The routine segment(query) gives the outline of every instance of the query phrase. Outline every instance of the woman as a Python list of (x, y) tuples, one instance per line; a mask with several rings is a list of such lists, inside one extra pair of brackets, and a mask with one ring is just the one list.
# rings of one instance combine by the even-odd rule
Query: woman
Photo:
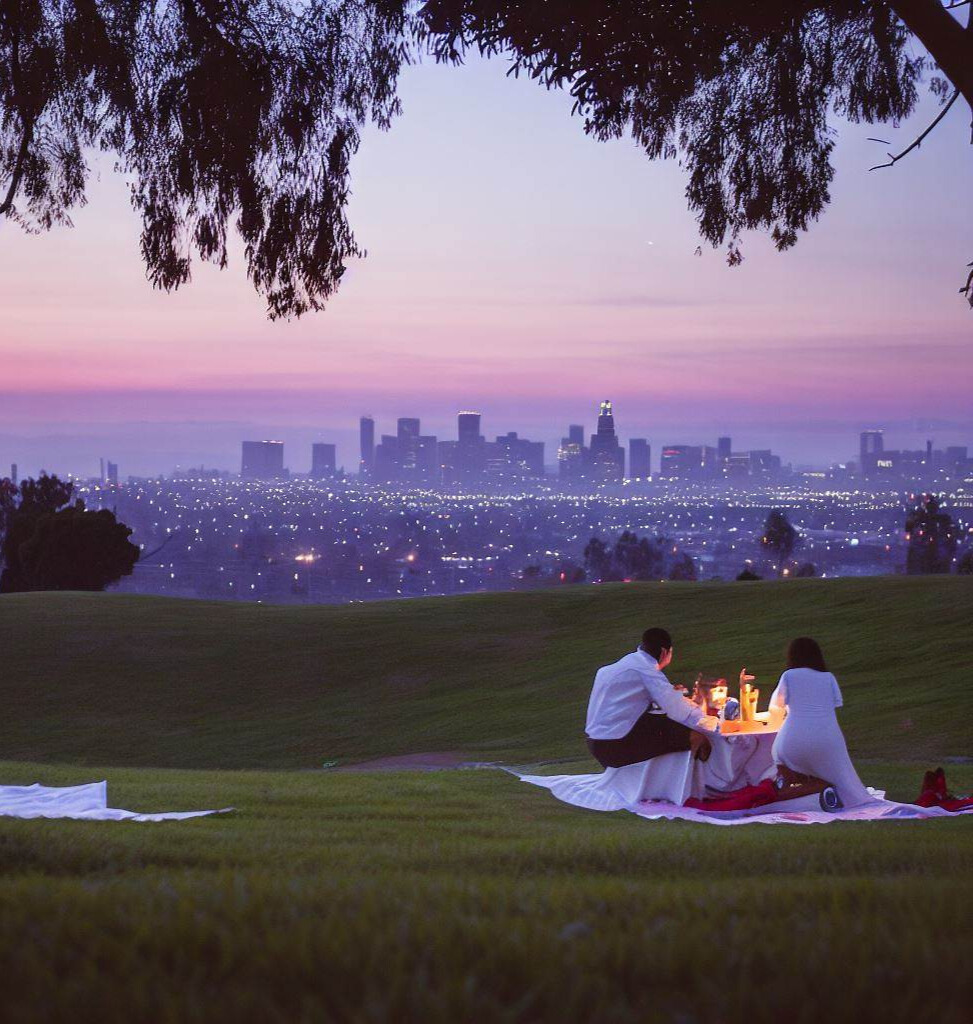
[(787, 670), (783, 673), (770, 701), (771, 713), (776, 709), (784, 709), (787, 715), (771, 749), (774, 762), (802, 775), (809, 775), (830, 783), (836, 789), (844, 807), (852, 807), (873, 799), (853, 767), (835, 711), (844, 704), (836, 679), (827, 669), (820, 647), (816, 641), (807, 637), (799, 637), (790, 643), (787, 653)]

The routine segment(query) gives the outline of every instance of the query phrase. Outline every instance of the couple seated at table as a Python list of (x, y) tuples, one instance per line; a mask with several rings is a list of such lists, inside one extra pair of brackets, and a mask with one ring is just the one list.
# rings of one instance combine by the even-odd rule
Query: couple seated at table
[[(637, 650), (598, 670), (590, 697), (585, 731), (591, 755), (605, 768), (618, 768), (647, 761), (663, 755), (690, 751), (700, 762), (708, 759), (712, 744), (706, 734), (718, 732), (719, 721), (685, 695), (685, 689), (671, 684), (663, 671), (673, 660), (673, 641), (666, 629), (647, 629)], [(828, 671), (819, 645), (812, 639), (803, 636), (792, 641), (787, 651), (787, 666), (769, 703), (786, 716), (773, 744), (772, 758), (777, 771), (790, 780), (799, 777), (826, 782), (834, 787), (845, 807), (855, 806), (872, 798), (854, 769), (834, 710), (843, 704), (836, 678)], [(742, 669), (741, 683), (752, 679)]]

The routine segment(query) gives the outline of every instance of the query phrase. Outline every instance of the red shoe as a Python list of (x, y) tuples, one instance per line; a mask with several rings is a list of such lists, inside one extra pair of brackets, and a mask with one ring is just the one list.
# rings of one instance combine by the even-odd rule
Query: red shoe
[(712, 798), (691, 798), (686, 801), (684, 806), (704, 811), (729, 811), (744, 810), (759, 807), (774, 801), (778, 796), (772, 780), (765, 780), (756, 785), (747, 787)]

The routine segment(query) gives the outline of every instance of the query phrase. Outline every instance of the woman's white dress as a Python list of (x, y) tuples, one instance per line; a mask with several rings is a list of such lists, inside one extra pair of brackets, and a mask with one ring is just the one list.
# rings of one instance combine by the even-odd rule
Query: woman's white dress
[(786, 708), (786, 717), (773, 745), (772, 754), (775, 763), (782, 764), (796, 772), (823, 779), (834, 786), (845, 807), (856, 806), (873, 798), (861, 781), (852, 763), (835, 712), (844, 703), (834, 674), (806, 668), (797, 668), (784, 671), (770, 701), (771, 707)]

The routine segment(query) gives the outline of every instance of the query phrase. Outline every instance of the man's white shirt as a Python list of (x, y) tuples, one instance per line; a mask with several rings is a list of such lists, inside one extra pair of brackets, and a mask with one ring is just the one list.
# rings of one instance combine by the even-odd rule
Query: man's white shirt
[(587, 712), (586, 735), (592, 739), (618, 739), (627, 735), (643, 713), (652, 706), (673, 720), (693, 728), (711, 730), (715, 728), (716, 719), (704, 715), (700, 707), (676, 690), (659, 667), (656, 660), (640, 648), (610, 665), (600, 668), (596, 674)]

